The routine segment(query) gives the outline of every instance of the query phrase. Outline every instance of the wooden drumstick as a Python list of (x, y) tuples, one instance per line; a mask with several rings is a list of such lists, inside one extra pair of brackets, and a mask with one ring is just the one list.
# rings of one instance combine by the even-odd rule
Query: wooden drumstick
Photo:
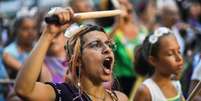
[(103, 11), (89, 12), (79, 13), (75, 13), (74, 16), (73, 20), (76, 21), (84, 20), (88, 19), (101, 18), (105, 17), (116, 16), (121, 14), (121, 10), (109, 10), (107, 11)]
[[(74, 14), (73, 21), (76, 22), (83, 20), (89, 19), (100, 18), (114, 16), (120, 15), (122, 12), (121, 10), (110, 10), (106, 11), (97, 11), (91, 12), (77, 13)], [(51, 24), (59, 24), (59, 18), (57, 16), (53, 15), (54, 16), (45, 17), (45, 19), (46, 23)]]
[(192, 101), (193, 98), (200, 92), (201, 88), (201, 81), (198, 82), (198, 83), (192, 91), (186, 101)]

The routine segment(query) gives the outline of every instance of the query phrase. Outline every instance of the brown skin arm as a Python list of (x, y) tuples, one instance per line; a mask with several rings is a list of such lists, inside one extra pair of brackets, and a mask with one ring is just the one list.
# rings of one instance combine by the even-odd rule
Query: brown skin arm
[(148, 89), (145, 85), (141, 85), (138, 89), (135, 96), (133, 101), (151, 101), (151, 97), (150, 93)]
[[(17, 60), (12, 57), (9, 53), (4, 52), (3, 55), (3, 60), (6, 65), (6, 68), (10, 68), (15, 70), (18, 71), (19, 71), (20, 68), (22, 64)], [(50, 71), (48, 71), (46, 66), (43, 66), (42, 71), (41, 69), (40, 80), (42, 82), (51, 82), (52, 81), (51, 76), (49, 72)]]
[(5, 62), (6, 67), (8, 67), (17, 71), (20, 69), (21, 63), (17, 60), (12, 57), (9, 53), (5, 52), (3, 52), (3, 56), (2, 56), (4, 64)]
[[(38, 83), (36, 82), (40, 73), (44, 57), (45, 57), (47, 49), (51, 42), (52, 35), (47, 33), (42, 33), (44, 34), (40, 37), (39, 41), (36, 46), (32, 51), (30, 56), (22, 66), (16, 81), (15, 90), (17, 94), (18, 95), (22, 97), (27, 99), (28, 100), (42, 100), (53, 101), (53, 100), (55, 97), (54, 90), (48, 85), (46, 85), (42, 83)], [(46, 96), (43, 95), (46, 94)]]
[[(28, 58), (22, 66), (16, 80), (15, 89), (15, 93), (16, 91), (17, 95), (29, 101), (54, 101), (56, 97), (56, 95), (53, 88), (49, 85), (43, 83), (37, 82), (38, 77), (42, 68), (43, 62), (46, 55), (48, 49), (53, 39), (58, 36), (58, 33), (60, 33), (66, 29), (69, 25), (70, 24), (60, 25), (49, 24), (44, 28), (43, 33), (40, 38), (36, 45), (31, 52), (30, 56)], [(70, 21), (70, 20), (73, 15), (73, 11), (69, 9), (68, 10), (64, 9), (57, 11), (53, 14), (56, 14), (59, 18), (61, 22), (65, 22)]]
[(46, 66), (47, 65), (43, 64), (40, 76), (40, 82), (52, 82), (52, 77), (50, 72)]
[(112, 31), (109, 33), (110, 37), (114, 37), (116, 33), (117, 30), (119, 29), (123, 30), (124, 27), (126, 23), (124, 19), (125, 16), (127, 16), (127, 13), (125, 7), (121, 6), (120, 8), (122, 12), (121, 15), (120, 15), (116, 17), (115, 18), (115, 22), (112, 28)]

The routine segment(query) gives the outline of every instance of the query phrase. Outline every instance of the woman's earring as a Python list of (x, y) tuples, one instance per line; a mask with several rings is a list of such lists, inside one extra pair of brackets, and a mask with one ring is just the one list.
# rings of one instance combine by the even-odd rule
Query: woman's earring
[(76, 74), (78, 78), (77, 87), (78, 85), (78, 94), (74, 99), (73, 97), (73, 101), (77, 100), (75, 99), (81, 99), (79, 100), (84, 101), (82, 97), (81, 86), (80, 79), (81, 69), (81, 65), (80, 67), (79, 65), (78, 70), (76, 70)]
[(78, 80), (77, 86), (80, 88), (81, 84), (80, 83), (80, 78), (81, 70), (80, 65), (77, 72)]

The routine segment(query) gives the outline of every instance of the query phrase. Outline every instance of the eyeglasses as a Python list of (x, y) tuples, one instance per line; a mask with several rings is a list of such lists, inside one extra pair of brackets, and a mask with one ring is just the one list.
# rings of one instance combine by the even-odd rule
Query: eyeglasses
[(87, 47), (90, 48), (97, 50), (102, 49), (106, 47), (108, 47), (113, 51), (117, 50), (116, 49), (116, 46), (114, 42), (112, 41), (107, 41), (104, 43), (99, 40), (95, 40), (97, 41), (94, 41), (82, 47), (85, 48)]

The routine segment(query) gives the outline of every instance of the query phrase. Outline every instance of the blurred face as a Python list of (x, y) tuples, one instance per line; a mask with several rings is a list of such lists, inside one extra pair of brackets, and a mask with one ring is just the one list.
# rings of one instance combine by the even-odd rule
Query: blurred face
[(64, 35), (62, 32), (60, 35), (55, 38), (54, 38), (52, 42), (49, 50), (48, 50), (50, 54), (58, 54), (65, 51), (64, 49), (65, 41), (66, 40)]
[(20, 41), (20, 42), (28, 45), (32, 45), (34, 41), (35, 41), (37, 37), (36, 22), (36, 21), (30, 18), (25, 18), (22, 22), (21, 26), (19, 27), (18, 34), (18, 41)]
[(161, 38), (160, 43), (158, 56), (156, 60), (155, 65), (156, 71), (157, 71), (163, 74), (168, 75), (172, 74), (176, 74), (176, 75), (180, 73), (183, 67), (183, 59), (181, 54), (180, 53), (180, 48), (176, 39), (173, 35), (167, 35), (169, 36), (165, 36)]
[(132, 4), (127, 0), (119, 0), (120, 5), (122, 10), (126, 11), (125, 12), (124, 18), (125, 16), (126, 20), (128, 18), (132, 18), (133, 8)]
[(155, 21), (156, 15), (156, 7), (154, 3), (155, 2), (152, 2), (150, 1), (147, 7), (145, 12), (146, 14), (145, 15), (147, 18), (146, 22), (147, 21)]
[(89, 0), (78, 0), (74, 1), (76, 2), (73, 8), (74, 8), (75, 12), (87, 12), (92, 11), (92, 8), (90, 4)]
[(201, 5), (197, 3), (193, 3), (190, 8), (190, 12), (192, 16), (193, 17), (197, 18), (201, 13)]
[(166, 26), (171, 26), (175, 24), (179, 19), (179, 16), (178, 9), (173, 7), (174, 8), (166, 8), (168, 7), (164, 8), (162, 12), (162, 15), (163, 19), (162, 17), (163, 23), (164, 21)]
[(112, 71), (114, 63), (114, 55), (111, 47), (112, 47), (113, 44), (106, 34), (104, 32), (96, 31), (91, 31), (83, 36), (83, 39), (84, 43), (82, 47), (82, 71), (81, 76), (82, 74), (84, 75), (89, 78), (89, 79), (94, 80), (97, 82), (100, 82), (107, 81), (111, 80), (112, 76)]

